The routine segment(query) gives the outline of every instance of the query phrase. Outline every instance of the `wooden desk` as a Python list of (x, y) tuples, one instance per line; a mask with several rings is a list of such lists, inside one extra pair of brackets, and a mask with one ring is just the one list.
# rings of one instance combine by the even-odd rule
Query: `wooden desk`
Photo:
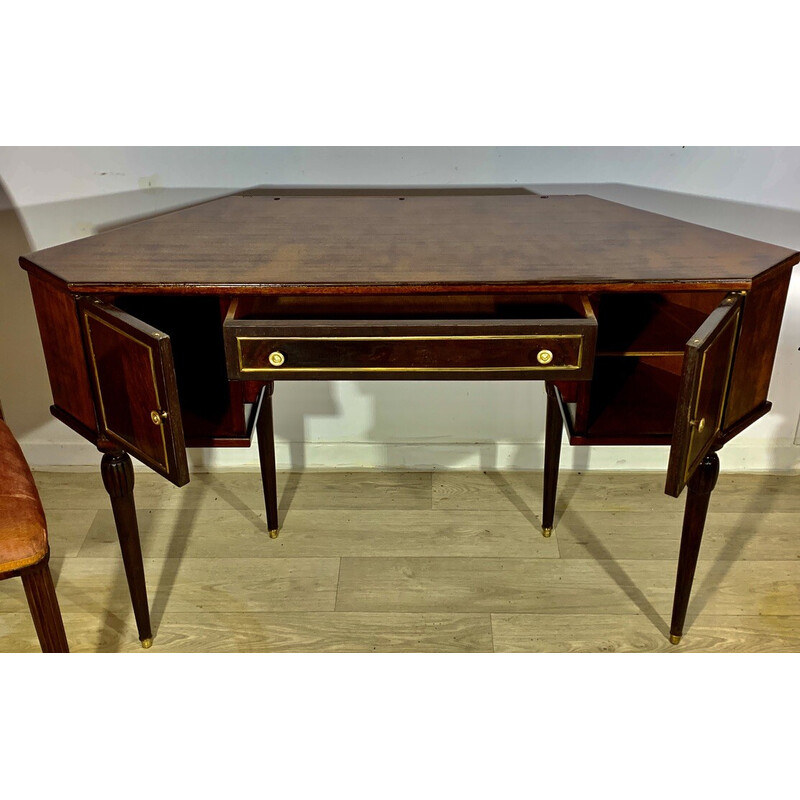
[(25, 256), (19, 260), (29, 275), (53, 396), (52, 414), (99, 447), (103, 481), (111, 500), (140, 638), (146, 647), (152, 640), (133, 492), (132, 455), (179, 486), (189, 482), (186, 446), (248, 446), (257, 423), (268, 527), (273, 538), (278, 532), (271, 398), (275, 381), (333, 379), (542, 380), (548, 393), (542, 523), (545, 536), (552, 530), (563, 418), (573, 445), (663, 445), (671, 447), (665, 491), (676, 498), (688, 484), (670, 639), (680, 640), (709, 500), (720, 468), (716, 450), (770, 409), (767, 394), (792, 266), (800, 260), (799, 253), (587, 196), (539, 196), (523, 192), (454, 193), (290, 194), (255, 189)]

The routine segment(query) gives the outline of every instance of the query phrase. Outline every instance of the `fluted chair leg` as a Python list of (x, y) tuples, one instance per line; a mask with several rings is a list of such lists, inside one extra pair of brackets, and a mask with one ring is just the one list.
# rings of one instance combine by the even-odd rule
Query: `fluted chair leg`
[(47, 557), (33, 566), (19, 571), (38, 638), (43, 652), (69, 652), (69, 649), (62, 618), (48, 562), (49, 558)]

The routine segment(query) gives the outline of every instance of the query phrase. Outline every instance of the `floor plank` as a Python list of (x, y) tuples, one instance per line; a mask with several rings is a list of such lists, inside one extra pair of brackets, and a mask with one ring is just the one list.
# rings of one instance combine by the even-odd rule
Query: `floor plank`
[[(587, 511), (574, 506), (557, 516), (554, 534), (561, 558), (634, 559), (678, 559), (683, 512), (661, 513), (655, 521), (650, 513), (626, 512)], [(708, 515), (699, 557), (704, 560), (787, 560), (800, 559), (800, 515), (786, 512), (751, 513), (747, 512), (719, 512)]]
[(77, 557), (87, 537), (92, 524), (97, 516), (97, 511), (93, 509), (74, 510), (56, 509), (47, 509), (46, 518), (51, 556), (56, 558), (65, 557)]
[[(205, 612), (211, 611), (233, 613), (252, 611), (329, 611), (334, 609), (340, 560), (333, 558), (255, 559), (239, 558), (203, 559), (145, 558), (144, 563), (152, 616), (157, 623), (168, 607), (170, 613)], [(50, 559), (61, 611), (85, 611), (97, 614), (112, 613), (124, 619), (130, 614), (130, 602), (121, 559), (117, 558)], [(23, 609), (12, 605), (10, 612)]]
[[(672, 603), (676, 565), (674, 561), (651, 560), (604, 561), (569, 559), (380, 558), (344, 558), (341, 564), (336, 609), (351, 611), (412, 611), (489, 612), (516, 611), (595, 614), (644, 613), (668, 618)], [(775, 561), (767, 562), (699, 562), (687, 620), (691, 620), (700, 608), (716, 614), (747, 614), (800, 615), (800, 562)]]
[(258, 626), (258, 632), (252, 632), (251, 648), (258, 652), (380, 652), (384, 653), (461, 652), (492, 652), (491, 624), (488, 615), (472, 614), (396, 614), (318, 613), (307, 614), (259, 615), (254, 621)]
[(596, 653), (605, 652), (650, 653), (711, 652), (729, 653), (746, 652), (771, 652), (784, 653), (800, 651), (800, 616), (732, 616), (704, 615), (687, 628), (680, 643), (673, 646), (663, 633), (663, 620), (640, 614), (625, 614), (592, 616), (563, 614), (492, 614), (492, 625), (495, 652), (563, 652)]
[[(431, 509), (431, 474), (424, 472), (344, 472), (308, 471), (308, 472), (278, 472), (278, 492), (279, 508), (282, 512), (290, 507), (296, 509)], [(155, 508), (208, 509), (221, 507), (262, 511), (264, 504), (260, 473), (256, 471), (240, 472), (194, 473), (186, 487), (176, 487), (156, 474), (136, 471), (134, 489), (137, 508)], [(97, 472), (59, 473), (35, 472), (35, 478), (45, 508), (79, 509), (88, 508), (100, 509), (108, 506), (108, 497), (102, 484), (98, 467)]]
[[(258, 652), (403, 653), (464, 653), (492, 651), (492, 633), (489, 614), (376, 614), (313, 612), (258, 613), (242, 612), (172, 613), (155, 628), (154, 646), (149, 650), (141, 649), (133, 619), (66, 611), (63, 618), (71, 653), (116, 652), (151, 654), (167, 652), (229, 652), (252, 653)], [(39, 647), (32, 621), (27, 613), (0, 614), (0, 652), (37, 652)]]
[[(447, 555), (452, 556), (510, 556), (540, 558), (559, 558), (558, 546), (554, 538), (546, 539), (520, 515), (513, 512), (497, 512), (488, 517), (478, 517), (472, 512), (448, 512), (405, 510), (396, 512), (321, 510), (310, 511), (290, 509), (284, 518), (278, 539), (268, 538), (263, 512), (252, 516), (228, 508), (198, 509), (140, 509), (138, 513), (140, 536), (144, 554), (149, 557), (207, 558), (212, 557), (284, 558), (289, 557), (389, 556)], [(80, 551), (80, 557), (115, 557), (119, 549), (111, 510), (97, 512)]]
[[(685, 498), (673, 498), (664, 494), (665, 477), (661, 472), (636, 473), (591, 471), (587, 472), (563, 472), (559, 477), (556, 509), (562, 511), (571, 507), (585, 511), (620, 511), (661, 513), (682, 512)], [(468, 510), (516, 508), (522, 513), (538, 518), (541, 513), (542, 473), (521, 471), (489, 472), (454, 471), (433, 473), (433, 508)], [(712, 496), (711, 511), (762, 513), (771, 512), (800, 512), (800, 493), (795, 487), (800, 484), (800, 477), (788, 475), (748, 474), (724, 474), (724, 462), (723, 471)]]
[(654, 601), (662, 608), (668, 603), (669, 580), (664, 578), (665, 562), (643, 562), (638, 576), (640, 585), (616, 564), (609, 568), (596, 561), (572, 560), (474, 558), (342, 558), (336, 609), (344, 611), (411, 611), (432, 610), (454, 612), (536, 611), (554, 613), (637, 613), (637, 605), (642, 605), (655, 614)]

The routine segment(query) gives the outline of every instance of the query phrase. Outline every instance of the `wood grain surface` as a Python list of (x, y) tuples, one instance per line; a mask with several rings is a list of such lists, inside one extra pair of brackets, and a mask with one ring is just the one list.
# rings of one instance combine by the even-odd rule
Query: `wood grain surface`
[(672, 286), (748, 288), (753, 277), (781, 263), (798, 263), (800, 253), (585, 195), (538, 197), (534, 195), (334, 197), (234, 195), (36, 252), (20, 260), (25, 268), (39, 267), (79, 291), (152, 291), (223, 290), (233, 293), (258, 290), (290, 292), (427, 291), (470, 291), (492, 289), (586, 286), (622, 289), (644, 283), (654, 289)]

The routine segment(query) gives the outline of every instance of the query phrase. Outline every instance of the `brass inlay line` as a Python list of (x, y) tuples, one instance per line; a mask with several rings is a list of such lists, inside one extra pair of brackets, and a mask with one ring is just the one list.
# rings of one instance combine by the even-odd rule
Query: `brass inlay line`
[[(104, 428), (123, 442), (137, 455), (147, 460), (151, 460), (152, 456), (148, 455), (125, 437), (111, 429), (108, 423), (97, 366), (97, 361), (94, 349), (89, 321), (89, 317), (104, 325), (112, 331), (134, 342), (147, 350), (149, 359), (157, 408), (161, 407), (157, 383), (157, 378), (152, 348), (148, 345), (116, 327), (88, 311), (84, 310), (84, 321), (97, 388), (100, 407)], [(164, 426), (160, 426), (165, 468), (169, 472), (169, 459)]]
[[(722, 334), (733, 324), (738, 322), (741, 309), (737, 308), (735, 312), (725, 323), (717, 335), (717, 339), (703, 352), (699, 377), (697, 383), (697, 389), (693, 405), (688, 416), (690, 436), (687, 450), (689, 455), (686, 460), (686, 464), (684, 476), (684, 483), (688, 481), (694, 460), (692, 452), (695, 436), (700, 433), (697, 426), (691, 424), (691, 420), (696, 420), (702, 386), (702, 381), (708, 352)], [(731, 338), (725, 382), (725, 387), (721, 395), (720, 405), (714, 421), (714, 430), (710, 437), (712, 439), (721, 431), (722, 414), (727, 397), (730, 381), (730, 374), (735, 353), (736, 336), (735, 331)]]
[[(468, 372), (574, 370), (581, 369), (584, 341), (583, 334), (496, 334), (494, 335), (465, 335), (461, 336), (443, 335), (355, 336), (237, 336), (236, 340), (240, 373), (331, 372)], [(499, 367), (484, 366), (468, 367), (371, 367), (347, 366), (325, 367), (245, 367), (242, 349), (242, 341), (257, 341), (275, 343), (286, 341), (419, 341), (507, 340), (544, 340), (549, 341), (556, 339), (577, 339), (579, 343), (576, 365), (503, 366)]]

